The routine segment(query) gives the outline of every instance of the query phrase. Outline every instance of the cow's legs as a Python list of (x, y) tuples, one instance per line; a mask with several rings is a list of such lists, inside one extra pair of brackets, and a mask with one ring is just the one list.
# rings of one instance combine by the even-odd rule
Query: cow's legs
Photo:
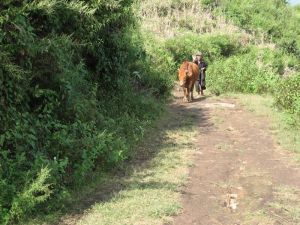
[(190, 88), (191, 100), (194, 100), (193, 94), (194, 84), (192, 84)]
[(189, 103), (191, 100), (191, 95), (189, 94), (191, 94), (190, 90), (191, 90), (188, 86), (187, 91), (187, 99)]
[(188, 94), (188, 89), (184, 87), (183, 90), (184, 94), (183, 101), (188, 101), (188, 96), (189, 92)]

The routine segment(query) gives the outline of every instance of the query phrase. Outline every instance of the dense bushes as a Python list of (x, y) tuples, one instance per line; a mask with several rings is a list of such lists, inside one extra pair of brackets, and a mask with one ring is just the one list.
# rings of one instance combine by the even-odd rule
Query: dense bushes
[(215, 13), (222, 13), (240, 27), (254, 34), (257, 38), (264, 39), (264, 41), (271, 41), (276, 43), (287, 52), (295, 55), (300, 59), (300, 29), (299, 27), (300, 19), (297, 15), (297, 10), (287, 6), (287, 1), (283, 0), (267, 0), (263, 1), (257, 0), (244, 0), (242, 5), (239, 0), (206, 0), (201, 3), (207, 7), (211, 7), (215, 9)]
[[(299, 98), (299, 30), (296, 25), (299, 18), (299, 10), (295, 10), (289, 18), (290, 9), (282, 1), (276, 0), (274, 6), (268, 2), (250, 0), (240, 5), (239, 1), (202, 1), (208, 6), (221, 11), (243, 28), (255, 34), (264, 34), (269, 41), (274, 40), (281, 49), (261, 49), (251, 46), (240, 46), (238, 35), (201, 35), (194, 33), (210, 29), (184, 29), (184, 33), (169, 39), (159, 41), (149, 33), (141, 34), (132, 10), (133, 0), (110, 0), (106, 1), (90, 0), (73, 1), (65, 0), (8, 0), (0, 2), (0, 174), (0, 224), (15, 223), (30, 213), (46, 212), (63, 207), (62, 201), (70, 196), (70, 190), (83, 184), (96, 169), (109, 169), (130, 156), (133, 147), (143, 136), (145, 129), (163, 111), (159, 100), (168, 95), (175, 75), (175, 68), (185, 59), (191, 59), (191, 55), (200, 50), (204, 53), (209, 64), (208, 77), (208, 87), (215, 93), (230, 91), (254, 93), (271, 93), (275, 95), (277, 105), (299, 118), (300, 107)], [(172, 10), (173, 4), (179, 9), (187, 5), (181, 1), (173, 1), (171, 6), (161, 10)]]
[[(223, 35), (208, 33), (200, 34), (195, 31), (188, 31), (180, 30), (176, 36), (166, 40), (166, 50), (171, 53), (178, 66), (184, 59), (192, 60), (191, 56), (198, 51), (202, 51), (209, 65), (208, 70), (207, 82), (210, 90), (214, 93), (218, 94), (226, 92), (261, 93), (267, 93), (276, 95), (276, 102), (277, 106), (291, 113), (294, 121), (298, 120), (299, 102), (298, 104), (299, 83), (298, 74), (300, 69), (299, 56), (300, 50), (299, 7), (292, 8), (286, 4), (286, 1), (278, 0), (269, 0), (265, 1), (251, 0), (243, 1), (243, 5), (237, 0), (202, 0), (201, 2), (206, 10), (211, 10), (213, 17), (220, 16), (225, 16), (228, 20), (233, 22), (245, 31), (234, 29), (238, 33), (227, 35)], [(194, 26), (197, 21), (190, 21), (190, 26)], [(243, 43), (244, 36), (248, 38), (247, 42)], [(269, 45), (272, 41), (276, 44)], [(259, 42), (260, 46), (255, 45)]]
[(252, 45), (242, 46), (239, 42), (239, 36), (215, 35), (208, 34), (204, 35), (198, 35), (191, 33), (186, 34), (166, 41), (166, 48), (173, 56), (176, 63), (179, 64), (185, 59), (191, 60), (191, 54), (201, 51), (204, 53), (206, 60), (209, 64), (207, 74), (207, 85), (212, 93), (217, 94), (228, 92), (253, 93), (263, 94), (264, 93), (275, 95), (276, 101), (276, 105), (285, 110), (291, 113), (292, 117), (293, 123), (299, 121), (299, 80), (296, 74), (300, 67), (299, 60), (294, 54), (288, 53), (284, 50), (279, 48), (259, 47)]
[(260, 62), (263, 66), (263, 62), (258, 61), (257, 56), (255, 52), (251, 52), (247, 54), (236, 55), (227, 59), (220, 60), (211, 65), (208, 70), (209, 77), (208, 82), (208, 86), (210, 86), (213, 93), (235, 92), (250, 93), (262, 93), (273, 92), (274, 87), (279, 77), (268, 70), (268, 68), (259, 67)]
[[(265, 48), (260, 49), (252, 46), (249, 53), (246, 47), (244, 54), (239, 54), (229, 58), (216, 61), (209, 67), (208, 74), (208, 81), (209, 85), (215, 93), (221, 93), (227, 91), (258, 93), (267, 92), (275, 95), (277, 106), (291, 113), (293, 123), (299, 122), (299, 72), (300, 66), (299, 62), (300, 56), (300, 29), (298, 24), (300, 23), (299, 11), (299, 7), (292, 7), (287, 5), (287, 1), (279, 0), (269, 0), (265, 1), (251, 0), (243, 1), (243, 5), (237, 0), (202, 0), (202, 4), (205, 8), (213, 10), (213, 14), (218, 14), (225, 15), (227, 19), (234, 22), (238, 26), (242, 28), (252, 36), (252, 44), (259, 43)], [(272, 42), (276, 44), (275, 48), (269, 48), (263, 44), (266, 42)]]
[[(275, 93), (275, 99), (277, 106), (288, 111), (293, 115), (292, 122), (293, 124), (294, 125), (300, 124), (300, 74), (298, 73), (297, 75), (280, 80), (277, 90)], [(296, 124), (293, 121), (294, 120), (296, 120)]]
[(211, 87), (213, 92), (219, 93), (226, 92), (262, 93), (275, 93), (278, 88), (278, 84), (282, 77), (290, 75), (287, 73), (293, 73), (299, 66), (299, 62), (292, 56), (286, 54), (282, 51), (274, 49), (263, 48), (259, 49), (254, 46), (249, 46), (242, 51), (242, 54), (238, 54), (228, 58), (224, 58), (213, 63), (208, 69), (209, 77), (208, 82)]
[(174, 59), (179, 65), (183, 60), (187, 59), (192, 60), (192, 54), (196, 54), (200, 49), (206, 57), (206, 60), (210, 63), (219, 59), (223, 57), (227, 57), (236, 53), (239, 52), (240, 48), (237, 37), (224, 35), (201, 35), (201, 36), (191, 33), (179, 37), (171, 39), (166, 42), (166, 47), (169, 52), (173, 55)]
[(299, 70), (299, 61), (292, 55), (286, 54), (282, 51), (274, 49), (268, 49), (266, 48), (260, 49), (253, 46), (241, 54), (239, 54), (213, 62), (208, 69), (208, 85), (213, 93), (218, 94), (228, 92), (253, 93), (267, 93), (273, 95), (275, 99), (276, 106), (290, 113), (291, 115), (291, 120), (294, 125), (299, 123), (300, 113), (299, 97), (300, 84), (298, 68)]
[[(21, 1), (13, 0), (0, 2), (0, 98), (0, 216), (0, 223), (15, 223), (31, 212), (35, 212), (38, 206), (40, 212), (60, 208), (61, 204), (52, 204), (68, 197), (70, 189), (83, 183), (91, 172), (97, 168), (108, 169), (129, 156), (133, 145), (142, 138), (145, 129), (161, 111), (161, 106), (157, 99), (166, 96), (171, 86), (171, 79), (167, 76), (174, 67), (168, 55), (160, 53), (158, 49), (144, 45), (143, 40), (131, 11), (132, 0), (118, 1), (114, 0), (104, 1), (69, 1), (65, 0)], [(162, 66), (153, 66), (158, 55), (160, 61), (170, 62)]]
[(190, 34), (177, 38), (171, 39), (166, 42), (166, 48), (172, 53), (175, 60), (179, 65), (185, 58), (191, 60), (191, 54), (201, 50), (204, 54), (209, 65), (208, 68), (208, 85), (213, 93), (235, 92), (256, 93), (262, 93), (273, 92), (275, 86), (279, 78), (277, 74), (284, 66), (281, 60), (283, 57), (277, 58), (273, 52), (266, 49), (259, 50), (254, 47), (242, 47), (238, 41), (238, 36), (236, 37), (223, 35), (201, 35), (203, 36)]

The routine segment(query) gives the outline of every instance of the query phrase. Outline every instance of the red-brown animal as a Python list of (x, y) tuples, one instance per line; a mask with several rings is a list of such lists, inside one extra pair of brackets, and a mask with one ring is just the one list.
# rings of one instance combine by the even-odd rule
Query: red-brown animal
[(179, 83), (182, 88), (183, 88), (184, 94), (184, 100), (188, 101), (189, 103), (192, 99), (193, 101), (193, 91), (195, 82), (198, 78), (199, 74), (199, 67), (194, 63), (186, 61), (184, 61), (181, 65), (178, 71)]

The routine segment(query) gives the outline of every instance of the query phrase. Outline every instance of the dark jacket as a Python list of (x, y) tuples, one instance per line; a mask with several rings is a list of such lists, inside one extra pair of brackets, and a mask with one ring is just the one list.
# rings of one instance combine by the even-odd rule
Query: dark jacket
[[(202, 90), (205, 90), (206, 88), (206, 84), (205, 79), (206, 75), (207, 63), (204, 62), (206, 61), (200, 60), (202, 61), (194, 60), (194, 63), (198, 65), (199, 69), (199, 75), (198, 80), (196, 85), (196, 89), (199, 93), (200, 89)], [(203, 69), (203, 70), (200, 69), (204, 68)], [(202, 70), (203, 72), (203, 73), (201, 72)]]
[(204, 68), (203, 71), (204, 75), (205, 74), (207, 67), (208, 66), (206, 62), (202, 60), (200, 61), (199, 62), (197, 59), (195, 61), (194, 59), (194, 63), (198, 65), (200, 74), (199, 75), (201, 74), (201, 69)]

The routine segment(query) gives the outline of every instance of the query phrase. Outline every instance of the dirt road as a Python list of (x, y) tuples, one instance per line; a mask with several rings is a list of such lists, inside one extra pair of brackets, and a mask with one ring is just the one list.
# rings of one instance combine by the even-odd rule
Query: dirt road
[[(300, 224), (300, 168), (295, 161), (293, 153), (284, 150), (276, 143), (276, 139), (270, 134), (270, 125), (267, 119), (257, 116), (240, 106), (237, 100), (228, 98), (202, 98), (197, 99), (192, 103), (185, 103), (187, 111), (201, 112), (202, 117), (206, 118), (212, 126), (207, 126), (207, 123), (199, 123), (199, 137), (197, 143), (198, 149), (194, 157), (194, 166), (190, 171), (188, 184), (183, 188), (182, 195), (183, 208), (181, 213), (174, 218), (173, 225), (255, 225)], [(179, 98), (175, 104), (183, 104)], [(177, 93), (178, 99), (181, 93)]]
[(88, 197), (84, 197), (73, 205), (73, 209), (59, 221), (59, 225), (160, 225), (164, 224), (177, 225), (300, 225), (300, 164), (295, 160), (296, 154), (282, 148), (272, 134), (274, 127), (269, 118), (256, 115), (241, 104), (241, 98), (229, 97), (198, 97), (191, 103), (182, 103), (182, 92), (177, 90), (174, 94), (174, 99), (168, 107), (168, 112), (158, 122), (157, 127), (148, 133), (140, 147), (135, 149), (136, 155), (115, 173), (109, 174), (102, 184), (96, 186)]

